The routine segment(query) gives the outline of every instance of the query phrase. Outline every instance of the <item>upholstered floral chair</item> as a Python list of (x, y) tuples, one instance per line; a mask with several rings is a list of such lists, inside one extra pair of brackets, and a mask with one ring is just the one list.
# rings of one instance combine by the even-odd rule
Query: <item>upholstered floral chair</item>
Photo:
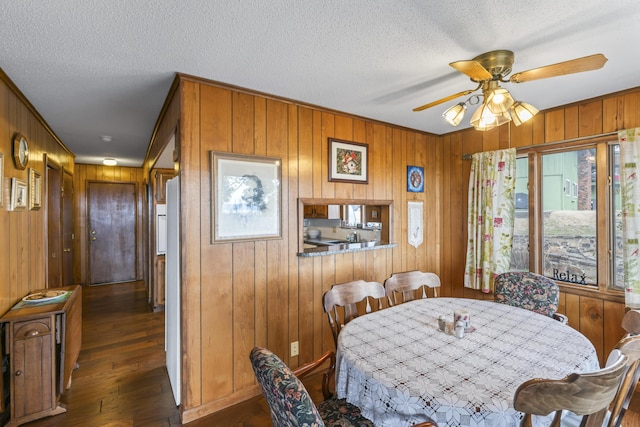
[(557, 284), (551, 279), (535, 273), (529, 272), (505, 272), (497, 276), (494, 280), (494, 296), (496, 302), (523, 308), (532, 311), (554, 318), (566, 324), (568, 319), (565, 315), (557, 313), (559, 297), (559, 292)]
[(361, 415), (359, 408), (348, 403), (343, 399), (335, 399), (328, 390), (328, 382), (334, 371), (335, 363), (335, 356), (333, 352), (328, 352), (319, 359), (302, 366), (296, 370), (301, 376), (313, 371), (317, 367), (321, 366), (326, 360), (331, 359), (329, 371), (325, 375), (325, 380), (323, 384), (323, 393), (327, 399), (316, 407), (303, 384), (295, 374), (272, 352), (264, 348), (256, 347), (250, 352), (250, 359), (257, 379), (269, 406), (274, 427), (374, 427), (373, 423)]

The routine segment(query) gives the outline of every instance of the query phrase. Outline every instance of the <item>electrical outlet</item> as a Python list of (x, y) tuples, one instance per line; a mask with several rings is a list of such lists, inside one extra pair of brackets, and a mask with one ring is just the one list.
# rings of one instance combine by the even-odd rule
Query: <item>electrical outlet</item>
[(295, 357), (299, 355), (299, 342), (297, 341), (293, 342), (292, 342), (290, 346), (292, 347), (290, 349), (291, 357)]

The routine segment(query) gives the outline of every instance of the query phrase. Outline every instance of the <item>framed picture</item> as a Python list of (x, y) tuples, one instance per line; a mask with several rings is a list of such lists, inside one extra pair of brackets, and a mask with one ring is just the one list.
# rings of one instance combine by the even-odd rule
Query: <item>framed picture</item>
[(11, 178), (11, 203), (10, 210), (14, 211), (19, 210), (25, 210), (27, 205), (27, 199), (28, 195), (26, 182), (17, 178)]
[(419, 193), (424, 192), (424, 171), (423, 167), (413, 166), (407, 166), (407, 191), (410, 192)]
[(42, 183), (41, 174), (31, 167), (29, 170), (29, 210), (37, 210), (41, 208), (42, 202)]
[(282, 238), (281, 211), (281, 159), (277, 158), (242, 155), (229, 153), (211, 152), (213, 217), (212, 243), (247, 240), (266, 239)]
[(364, 184), (368, 183), (368, 144), (352, 142), (329, 138), (329, 181), (337, 182), (360, 183)]

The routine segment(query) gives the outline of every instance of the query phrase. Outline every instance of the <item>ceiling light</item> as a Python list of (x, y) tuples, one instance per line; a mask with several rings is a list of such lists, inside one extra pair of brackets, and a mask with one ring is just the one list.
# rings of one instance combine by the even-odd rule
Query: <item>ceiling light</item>
[(508, 112), (498, 114), (494, 114), (488, 107), (487, 103), (483, 103), (474, 113), (469, 123), (477, 130), (484, 131), (492, 129), (505, 123), (509, 122), (511, 118)]
[(117, 164), (117, 163), (116, 159), (112, 158), (106, 158), (103, 160), (103, 164), (107, 166), (116, 166)]
[(109, 135), (104, 135), (100, 137), (103, 142), (107, 143), (112, 141), (112, 137)]
[(491, 112), (495, 114), (499, 114), (507, 112), (512, 105), (514, 104), (514, 100), (509, 91), (503, 88), (499, 87), (490, 92), (486, 98), (485, 102)]
[(464, 116), (466, 109), (466, 104), (463, 102), (456, 104), (448, 109), (443, 113), (443, 116), (448, 123), (454, 126), (458, 126)]
[[(527, 103), (519, 101), (515, 101), (509, 91), (499, 86), (498, 81), (492, 80), (482, 82), (483, 95), (482, 93), (483, 102), (471, 117), (470, 123), (476, 130), (485, 131), (500, 126), (513, 120), (515, 125), (519, 126), (523, 123), (532, 118), (539, 111), (534, 107)], [(443, 114), (444, 119), (453, 126), (457, 126), (461, 121), (467, 108), (467, 104), (474, 105), (480, 103), (480, 95), (473, 95), (468, 99), (449, 108)]]
[(520, 101), (516, 101), (511, 109), (511, 116), (513, 121), (516, 126), (519, 126), (530, 119), (536, 114), (538, 113), (538, 109), (531, 105)]

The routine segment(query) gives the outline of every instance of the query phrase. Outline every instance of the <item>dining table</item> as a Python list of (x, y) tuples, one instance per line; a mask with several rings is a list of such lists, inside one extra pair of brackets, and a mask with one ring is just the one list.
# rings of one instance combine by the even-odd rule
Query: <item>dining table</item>
[[(597, 353), (592, 343), (577, 330), (550, 317), (521, 308), (486, 300), (438, 297), (414, 300), (357, 317), (345, 325), (339, 334), (336, 355), (336, 394), (359, 408), (378, 427), (407, 427), (429, 419), (437, 422), (439, 426), (519, 427), (523, 414), (513, 408), (514, 393), (520, 384), (532, 378), (560, 379), (574, 372), (588, 372), (600, 369)], [(453, 327), (454, 311), (468, 311), (470, 324), (461, 338), (457, 337)], [(548, 425), (553, 414), (546, 417), (534, 417), (534, 425)], [(439, 329), (439, 316), (445, 316), (446, 324), (444, 332)]]

